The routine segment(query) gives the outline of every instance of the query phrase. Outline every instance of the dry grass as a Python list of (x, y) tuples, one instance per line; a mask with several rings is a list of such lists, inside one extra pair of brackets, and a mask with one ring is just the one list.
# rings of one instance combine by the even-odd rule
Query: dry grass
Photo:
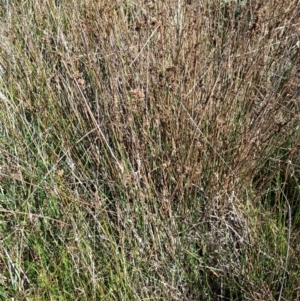
[(1, 214), (0, 235), (2, 242), (0, 250), (0, 298), (6, 300), (299, 300), (299, 228), (300, 224), (299, 147), (299, 6), (297, 1), (242, 1), (171, 1), (88, 1), (11, 1), (1, 3), (0, 157), (0, 210)]

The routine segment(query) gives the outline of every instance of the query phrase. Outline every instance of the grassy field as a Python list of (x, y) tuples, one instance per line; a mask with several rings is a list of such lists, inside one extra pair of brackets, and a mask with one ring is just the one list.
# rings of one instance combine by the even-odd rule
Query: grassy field
[(72, 300), (123, 300), (284, 301), (300, 301), (300, 71), (300, 10), (298, 1), (256, 0), (235, 1), (207, 0), (22, 0), (4, 0), (0, 6), (0, 300), (22, 301)]

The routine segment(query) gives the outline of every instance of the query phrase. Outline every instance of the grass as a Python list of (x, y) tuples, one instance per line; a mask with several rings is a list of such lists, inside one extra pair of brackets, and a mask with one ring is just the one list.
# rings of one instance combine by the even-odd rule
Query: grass
[(1, 3), (0, 99), (0, 299), (7, 300), (233, 300), (300, 300), (299, 230), (300, 222), (299, 158), (299, 8), (296, 1), (236, 1), (76, 1), (9, 1)]

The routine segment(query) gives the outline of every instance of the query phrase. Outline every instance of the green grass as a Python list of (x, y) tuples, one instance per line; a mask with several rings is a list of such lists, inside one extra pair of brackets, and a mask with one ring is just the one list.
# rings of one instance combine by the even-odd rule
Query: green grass
[(297, 1), (291, 0), (288, 5), (278, 1), (245, 1), (240, 5), (234, 1), (77, 1), (21, 1), (10, 0), (0, 5), (1, 26), (0, 53), (0, 281), (0, 300), (186, 300), (223, 301), (228, 300), (300, 300), (299, 229), (300, 223), (299, 200), (299, 54), (297, 27), (299, 20)]

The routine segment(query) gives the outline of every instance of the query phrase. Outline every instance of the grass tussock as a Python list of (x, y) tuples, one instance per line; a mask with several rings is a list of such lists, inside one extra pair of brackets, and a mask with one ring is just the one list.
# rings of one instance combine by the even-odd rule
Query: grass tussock
[(300, 225), (299, 88), (299, 28), (300, 14), (298, 1), (207, 1), (141, 1), (39, 0), (21, 1), (9, 0), (0, 5), (1, 26), (0, 53), (1, 74), (0, 83), (0, 215), (0, 299), (9, 300), (300, 300), (299, 230)]

